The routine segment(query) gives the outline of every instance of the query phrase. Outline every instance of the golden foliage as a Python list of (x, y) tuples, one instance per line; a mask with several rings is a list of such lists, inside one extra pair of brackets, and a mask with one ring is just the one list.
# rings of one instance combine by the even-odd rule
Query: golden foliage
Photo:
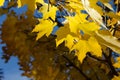
[[(107, 80), (110, 78), (107, 76), (112, 75), (111, 80), (113, 76), (114, 76), (113, 80), (119, 80), (119, 75), (117, 71), (111, 69), (120, 68), (120, 61), (118, 56), (116, 63), (113, 59), (112, 52), (120, 53), (120, 40), (119, 42), (120, 34), (120, 25), (119, 21), (120, 19), (120, 15), (119, 8), (117, 13), (115, 13), (112, 7), (109, 3), (109, 0), (100, 0), (105, 7), (98, 6), (97, 3), (99, 0), (64, 0), (66, 1), (58, 0), (48, 0), (48, 3), (44, 2), (44, 0), (18, 0), (18, 7), (22, 7), (24, 5), (28, 5), (27, 18), (24, 18), (25, 14), (21, 14), (20, 19), (17, 18), (15, 13), (13, 12), (9, 14), (6, 14), (7, 18), (3, 24), (1, 30), (2, 30), (1, 37), (2, 41), (7, 45), (3, 48), (5, 55), (2, 56), (5, 58), (7, 62), (11, 56), (11, 55), (16, 56), (17, 56), (19, 60), (19, 64), (24, 72), (24, 74), (22, 74), (31, 78), (33, 77), (36, 80), (67, 80), (68, 77), (71, 76), (71, 79), (80, 80), (80, 79), (85, 80), (86, 80), (90, 77), (91, 79), (96, 80), (100, 77), (100, 80)], [(60, 18), (64, 18), (66, 20), (62, 22), (63, 26), (56, 25), (58, 24), (56, 11), (60, 11)], [(4, 10), (5, 9), (0, 9), (1, 14), (9, 12), (9, 8), (14, 7), (14, 3), (10, 1), (8, 5), (10, 6)], [(41, 19), (33, 17), (34, 10), (38, 10), (38, 12), (43, 14), (43, 17)], [(56, 37), (50, 34), (54, 31), (54, 29), (55, 25), (59, 26), (59, 28), (54, 35), (56, 35)], [(0, 0), (0, 6), (3, 6), (4, 0)], [(114, 4), (119, 5), (118, 0), (116, 0)], [(81, 13), (82, 9), (86, 11), (86, 13)], [(80, 71), (80, 77), (76, 76)], [(37, 3), (41, 4), (41, 6), (38, 6)], [(68, 73), (66, 73), (68, 68), (69, 69)], [(107, 12), (105, 8), (109, 10)], [(86, 19), (90, 17), (90, 20)], [(102, 75), (105, 78), (101, 78)], [(113, 32), (111, 30), (112, 28)], [(109, 51), (106, 50), (108, 49)], [(60, 58), (57, 57), (59, 56)]]
[(3, 6), (4, 2), (4, 0), (0, 0), (0, 6)]

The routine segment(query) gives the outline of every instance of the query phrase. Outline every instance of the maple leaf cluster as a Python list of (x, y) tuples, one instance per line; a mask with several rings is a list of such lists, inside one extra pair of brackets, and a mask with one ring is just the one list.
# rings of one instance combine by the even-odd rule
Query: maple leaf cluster
[[(3, 49), (4, 53), (3, 58), (5, 58), (7, 62), (11, 56), (17, 56), (19, 59), (19, 64), (24, 72), (23, 76), (24, 75), (37, 80), (54, 80), (58, 79), (61, 80), (65, 80), (68, 78), (75, 79), (76, 74), (80, 73), (80, 78), (82, 75), (82, 80), (107, 80), (111, 79), (115, 80), (119, 80), (120, 78), (119, 70), (115, 70), (120, 68), (120, 61), (119, 57), (120, 49), (120, 11), (120, 4), (119, 0), (81, 0), (30, 0), (32, 1), (26, 0), (14, 0), (8, 1), (7, 7), (5, 7), (4, 0), (1, 0), (0, 3), (1, 8), (0, 9), (1, 12), (0, 15), (5, 16), (7, 18), (1, 26), (1, 31), (2, 31), (1, 35), (2, 43), (4, 43), (7, 45)], [(116, 6), (115, 10), (113, 6)], [(43, 77), (47, 75), (49, 77)], [(80, 80), (79, 76), (77, 79)], [(67, 74), (67, 69), (69, 70)], [(114, 55), (117, 54), (117, 57)], [(63, 70), (60, 69), (63, 68)]]

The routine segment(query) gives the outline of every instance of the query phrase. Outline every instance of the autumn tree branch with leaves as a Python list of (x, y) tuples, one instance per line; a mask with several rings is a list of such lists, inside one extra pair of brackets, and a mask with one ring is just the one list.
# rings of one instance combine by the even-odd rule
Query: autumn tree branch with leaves
[[(32, 1), (26, 0), (14, 0), (8, 1), (7, 7), (4, 7), (5, 0), (1, 0), (0, 3), (1, 8), (0, 9), (0, 16), (5, 16), (6, 18), (2, 25), (1, 29), (2, 33), (1, 34), (2, 44), (7, 44), (3, 48), (4, 53), (2, 57), (7, 63), (11, 56), (16, 56), (19, 60), (19, 65), (22, 67), (19, 69), (25, 72), (21, 75), (37, 80), (74, 80), (119, 80), (120, 78), (119, 70), (120, 66), (120, 59), (119, 55), (120, 51), (120, 11), (120, 4), (119, 0), (81, 0), (30, 0)], [(114, 9), (113, 4), (115, 7)]]

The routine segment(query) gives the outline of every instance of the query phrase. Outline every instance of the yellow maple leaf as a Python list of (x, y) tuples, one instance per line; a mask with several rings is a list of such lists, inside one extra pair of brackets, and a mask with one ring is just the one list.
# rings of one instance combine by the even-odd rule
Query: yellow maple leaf
[(18, 0), (17, 3), (18, 3), (18, 7), (21, 7), (21, 0)]
[(45, 3), (44, 0), (35, 0), (35, 2), (41, 3), (41, 4)]
[(119, 4), (119, 0), (115, 0), (115, 4), (119, 5), (117, 4)]
[(57, 30), (56, 35), (57, 35), (56, 42), (56, 46), (60, 45), (65, 39), (68, 34), (70, 33), (70, 30), (67, 23), (65, 26), (64, 24), (64, 26), (59, 28), (59, 30)]
[(84, 23), (88, 21), (86, 20), (85, 19), (87, 15), (85, 14), (77, 14), (74, 16), (70, 16), (65, 18), (68, 20), (68, 21), (70, 29), (70, 31), (76, 34), (78, 33), (79, 29), (79, 27), (78, 27), (80, 23)]
[(85, 22), (87, 23), (79, 24), (78, 28), (84, 32), (86, 34), (90, 34), (91, 36), (92, 32), (96, 31), (100, 29), (100, 25), (99, 27), (96, 23), (92, 22)]
[(48, 9), (50, 10), (45, 13), (43, 13), (43, 19), (48, 19), (49, 17), (53, 19), (55, 22), (56, 12), (58, 10), (57, 7), (53, 6), (52, 6)]
[(33, 30), (32, 32), (38, 32), (36, 40), (37, 40), (43, 36), (44, 35), (46, 35), (48, 37), (51, 33), (54, 27), (55, 25), (56, 27), (56, 23), (54, 23), (50, 20), (41, 20), (41, 23), (37, 25), (36, 26)]
[(60, 28), (56, 33), (57, 36), (56, 41), (56, 46), (59, 46), (64, 40), (65, 42), (65, 46), (67, 46), (70, 50), (74, 44), (74, 40), (77, 40), (78, 39), (76, 35), (74, 33), (70, 32), (69, 25), (67, 24), (62, 27), (60, 27)]
[(3, 6), (4, 2), (4, 0), (0, 0), (0, 6)]
[[(90, 6), (96, 10), (102, 15), (103, 13), (102, 8), (97, 5), (98, 0), (94, 0), (93, 2), (93, 0), (89, 0), (90, 4)], [(106, 0), (104, 0), (104, 1), (105, 1)]]
[(98, 43), (96, 39), (94, 37), (90, 37), (88, 41), (88, 45), (90, 50), (91, 53), (92, 51), (92, 55), (94, 55), (98, 57), (101, 57), (102, 56), (102, 52), (101, 47)]
[(76, 42), (79, 38), (74, 35), (70, 34), (69, 33), (66, 37), (65, 41), (65, 45), (68, 49), (69, 48), (70, 51), (71, 49)]
[[(43, 12), (43, 19), (48, 19), (50, 16), (54, 21), (55, 19), (57, 9), (58, 11), (57, 7), (53, 6), (50, 5), (52, 4), (45, 3), (44, 0), (37, 0), (34, 2), (37, 2), (41, 4), (42, 4), (42, 5), (39, 10), (42, 14)], [(35, 6), (36, 8), (36, 5)]]
[(70, 31), (74, 33), (77, 33), (78, 31), (78, 25), (80, 22), (79, 23), (79, 18), (71, 16), (67, 17), (66, 18), (68, 19), (69, 23)]
[[(0, 0), (0, 6), (3, 6), (5, 0)], [(21, 0), (17, 0), (18, 6), (19, 7), (21, 7)]]
[(87, 15), (85, 14), (80, 13), (78, 14), (74, 15), (76, 16), (70, 16), (65, 18), (68, 20), (69, 24), (70, 31), (76, 34), (78, 34), (78, 33), (81, 29), (84, 33), (91, 34), (91, 32), (95, 31), (100, 29), (100, 25), (99, 27), (96, 23), (92, 22), (89, 22), (85, 19)]
[(43, 13), (48, 11), (46, 11), (48, 7), (48, 4), (43, 1), (45, 0), (35, 0), (35, 9), (37, 8), (37, 4), (36, 3), (40, 3), (42, 5), (39, 10), (39, 11)]
[[(97, 4), (96, 3), (98, 0), (93, 1), (93, 0), (88, 1), (90, 0), (81, 0), (84, 8), (93, 20), (101, 25), (101, 27), (105, 28), (106, 29), (107, 29), (105, 25), (103, 24), (102, 19), (103, 21), (101, 14), (98, 12), (99, 11), (100, 11), (104, 12), (101, 10), (95, 8), (97, 8), (97, 6), (95, 6), (93, 9), (91, 6), (92, 4), (95, 5)], [(95, 10), (97, 10), (99, 10), (97, 11)], [(90, 5), (90, 3), (91, 3), (91, 4)]]
[(120, 56), (119, 58), (118, 56), (117, 61), (113, 66), (116, 68), (120, 68)]
[(100, 44), (104, 45), (112, 49), (114, 52), (119, 53), (120, 53), (120, 42), (116, 37), (112, 36), (110, 32), (107, 30), (98, 30), (100, 31), (96, 31), (95, 34), (96, 39), (98, 40)]
[(76, 0), (75, 2), (75, 0), (71, 1), (69, 0), (69, 4), (66, 5), (67, 9), (72, 10), (76, 12), (80, 12), (80, 10), (83, 10), (83, 6), (82, 6), (81, 2)]
[(66, 0), (66, 2), (76, 2), (77, 3), (78, 2), (79, 4), (80, 0)]
[(83, 9), (83, 8), (82, 4), (73, 2), (70, 2), (68, 5), (72, 8), (76, 10), (78, 10), (79, 8), (79, 10)]
[(86, 54), (89, 50), (90, 49), (86, 46), (88, 46), (86, 41), (84, 40), (79, 40), (79, 42), (75, 45), (73, 46), (72, 51), (73, 49), (77, 50), (76, 55), (77, 56), (79, 61), (82, 63), (84, 58), (86, 57)]
[(111, 79), (114, 80), (120, 80), (120, 76), (115, 76)]
[(20, 0), (21, 2), (22, 7), (24, 5), (28, 5), (28, 11), (29, 9), (32, 13), (35, 9), (35, 5), (34, 7), (35, 3), (35, 0), (30, 0), (32, 1), (28, 0)]
[(116, 13), (119, 17), (120, 15), (120, 11), (117, 13)]
[(105, 13), (112, 18), (115, 18), (116, 20), (120, 20), (120, 13), (119, 12), (115, 14), (114, 12), (108, 12), (110, 13)]
[(77, 51), (76, 56), (77, 56), (79, 61), (82, 63), (84, 58), (86, 57), (86, 53), (89, 52), (91, 52), (91, 54), (97, 56), (97, 57), (101, 57), (102, 55), (102, 51), (100, 46), (97, 41), (94, 37), (90, 37), (87, 42), (87, 40), (79, 40), (78, 43), (77, 43), (73, 46), (72, 50), (76, 50)]
[[(45, 13), (48, 11), (48, 4), (46, 3), (42, 0), (38, 0), (35, 2), (37, 2), (41, 4), (42, 4), (42, 5), (39, 10), (40, 12)], [(52, 5), (49, 5), (49, 9), (51, 6)], [(36, 4), (35, 7), (36, 9)]]
[[(42, 14), (44, 14), (42, 19), (39, 19), (40, 23), (41, 24), (36, 25), (36, 26), (33, 30), (33, 32), (39, 32), (37, 35), (36, 41), (37, 40), (43, 36), (45, 34), (47, 36), (49, 36), (53, 29), (56, 24), (55, 19), (55, 18), (57, 7), (53, 6), (49, 8), (51, 9), (48, 11), (46, 11)], [(45, 7), (44, 6), (44, 8), (45, 8)]]

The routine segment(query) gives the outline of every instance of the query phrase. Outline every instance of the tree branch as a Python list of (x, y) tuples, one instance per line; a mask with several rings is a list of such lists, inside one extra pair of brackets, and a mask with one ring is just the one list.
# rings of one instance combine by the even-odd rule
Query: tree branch
[(103, 60), (98, 58), (94, 56), (89, 53), (88, 52), (87, 56), (92, 58), (98, 61), (105, 62), (107, 61), (105, 60)]
[[(114, 75), (118, 76), (118, 74), (113, 65), (111, 59), (111, 57), (107, 56), (103, 51), (103, 54), (109, 67), (111, 71), (112, 76), (111, 77), (115, 76)], [(111, 55), (113, 53), (108, 54)]]
[(79, 68), (72, 62), (71, 61), (67, 56), (63, 55), (61, 56), (66, 59), (70, 64), (72, 66), (82, 74), (86, 79), (87, 80), (91, 80), (85, 73), (84, 74), (80, 68)]
[(86, 60), (88, 67), (89, 65), (92, 71), (93, 71), (95, 76), (97, 80), (100, 80), (97, 73), (87, 60)]

